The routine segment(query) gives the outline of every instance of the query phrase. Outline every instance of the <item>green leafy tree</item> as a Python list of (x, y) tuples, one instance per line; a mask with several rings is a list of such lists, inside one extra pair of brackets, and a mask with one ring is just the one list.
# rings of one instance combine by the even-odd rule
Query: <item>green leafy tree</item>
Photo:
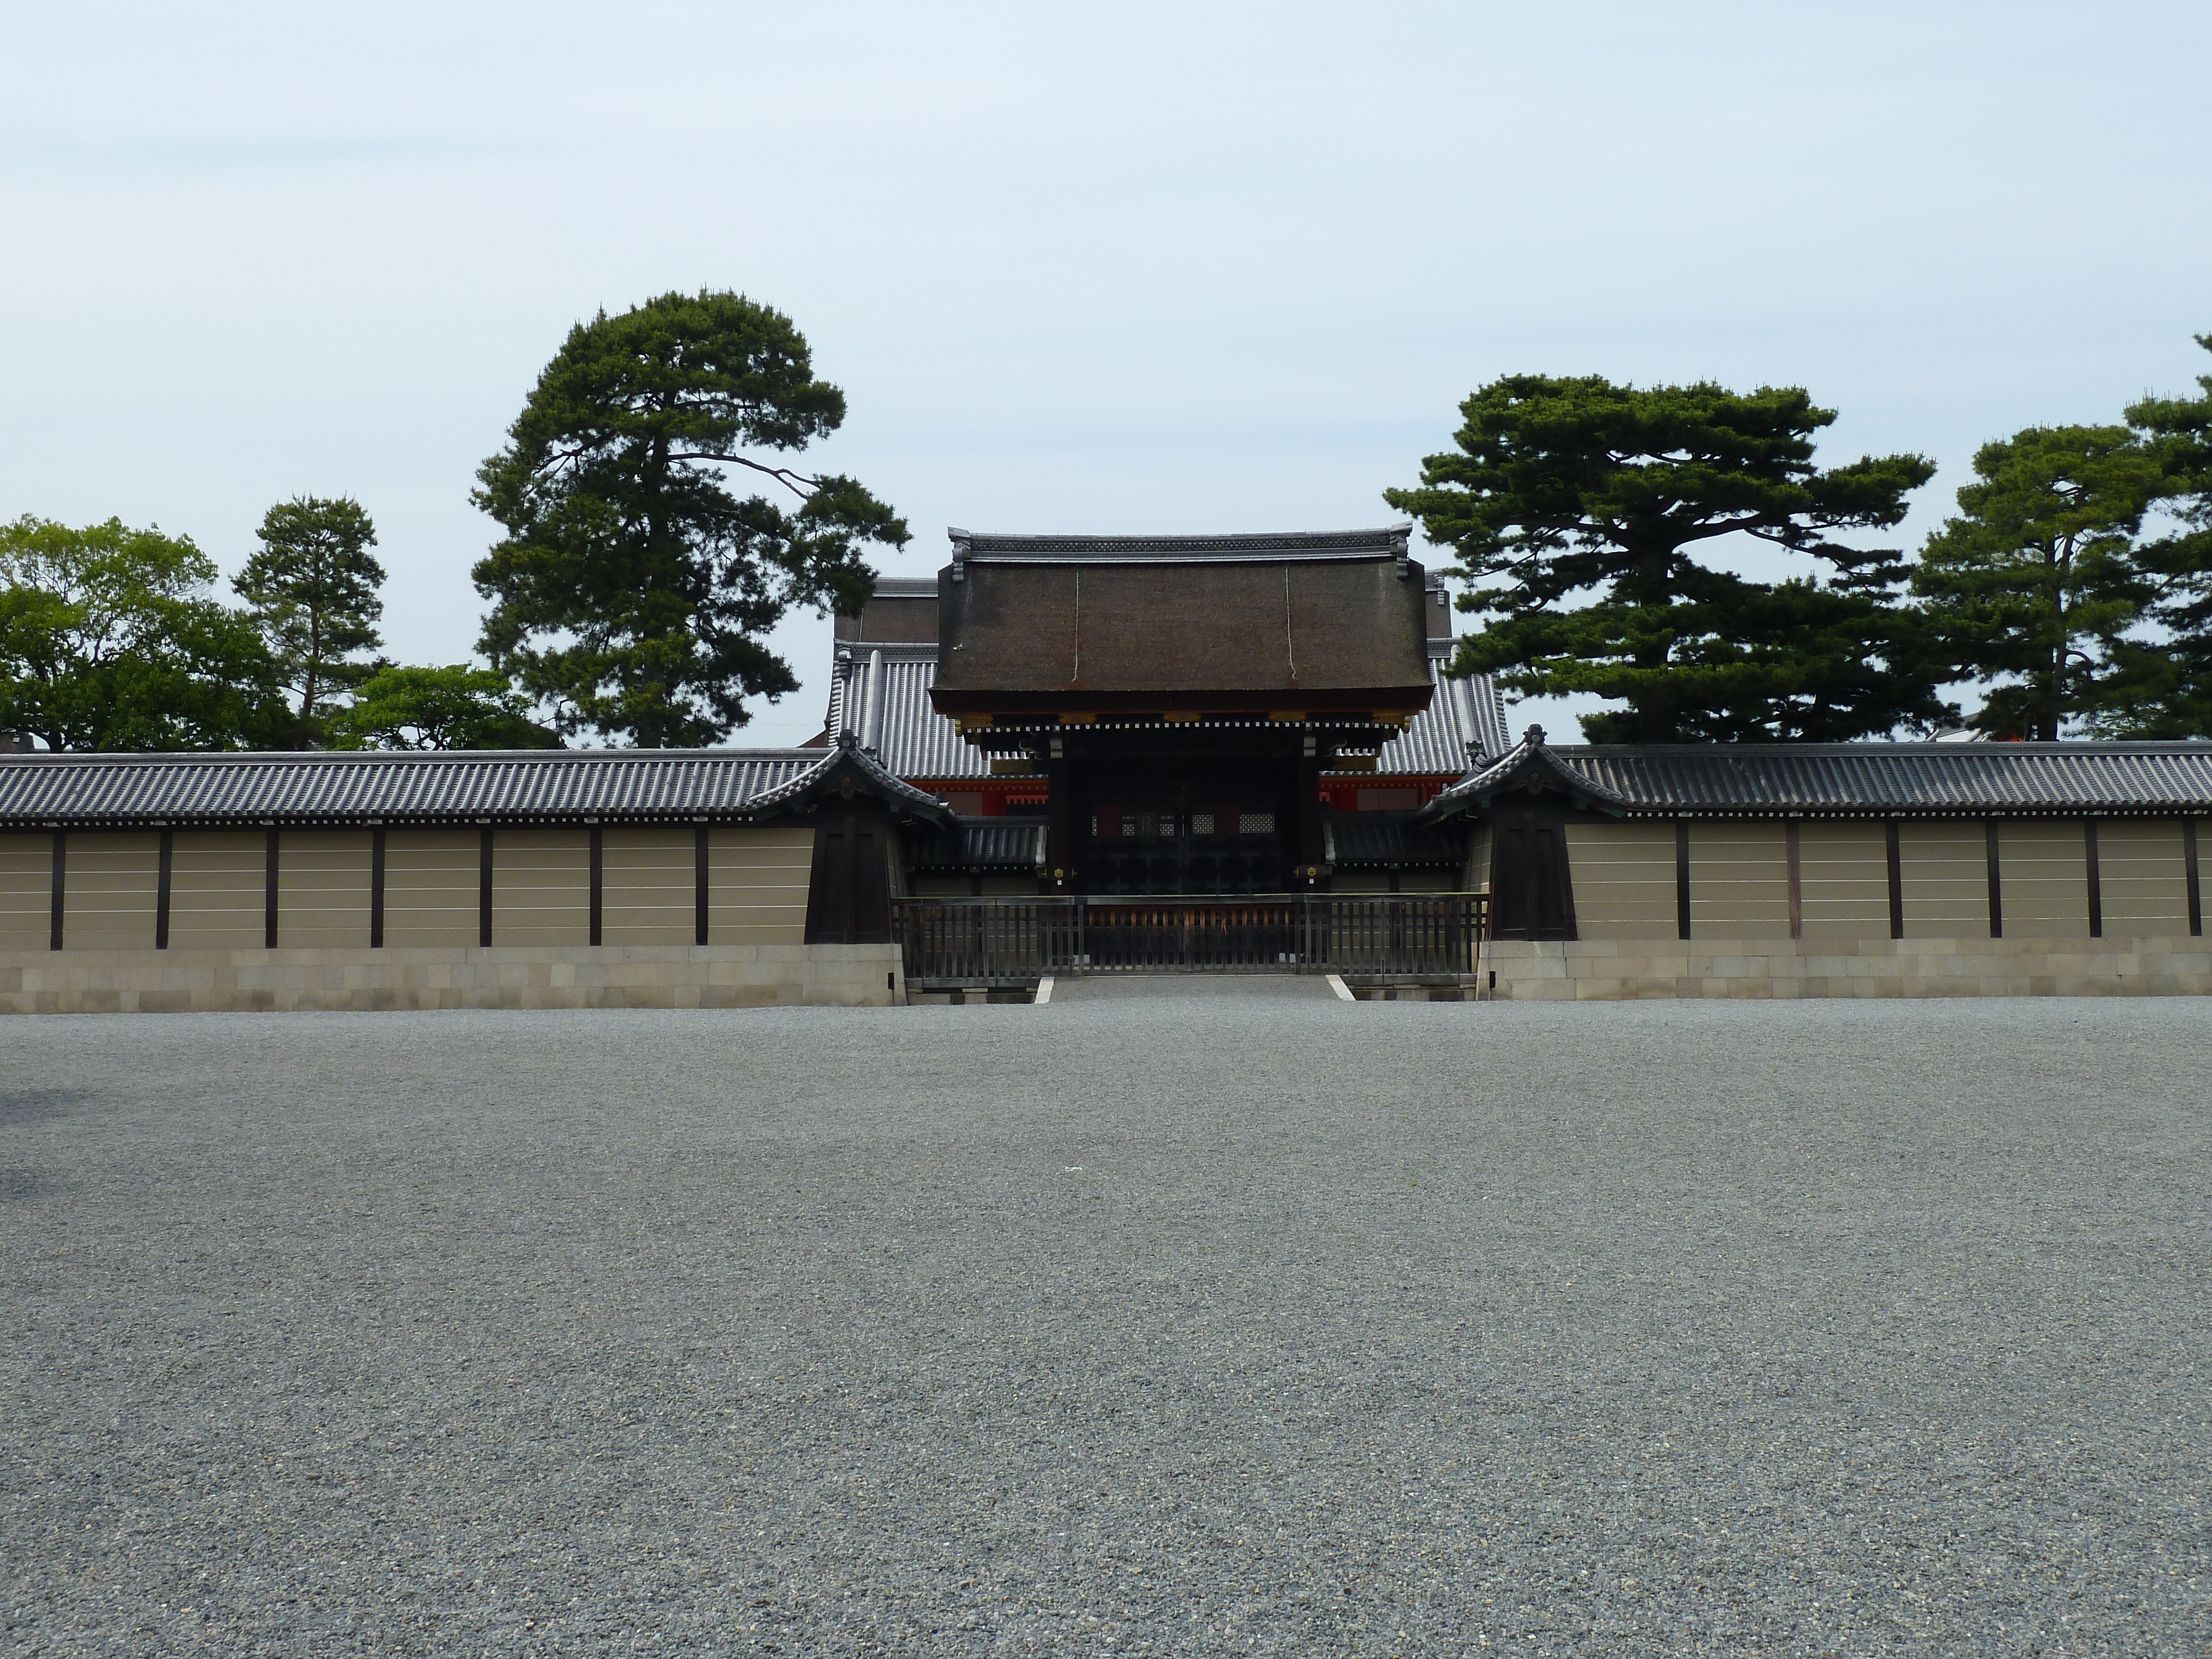
[(276, 668), (252, 622), (211, 597), (216, 567), (186, 538), (125, 526), (116, 520), (80, 529), (27, 516), (0, 527), (0, 728), (29, 732), (56, 750), (131, 751), (268, 747), (288, 722)]
[[(1904, 518), (1905, 495), (1932, 476), (1932, 464), (1913, 454), (1865, 459), (1826, 471), (1813, 465), (1814, 435), (1836, 418), (1799, 388), (1764, 388), (1745, 396), (1708, 382), (1641, 389), (1600, 379), (1514, 375), (1484, 386), (1463, 402), (1455, 450), (1425, 459), (1419, 488), (1387, 489), (1384, 499), (1419, 519), (1429, 540), (1457, 551), (1455, 574), (1474, 584), (1458, 605), (1488, 619), (1461, 647), (1455, 672), (1495, 673), (1508, 690), (1530, 695), (1595, 694), (1626, 707), (1582, 720), (1585, 735), (1599, 742), (1844, 740), (1940, 719), (1938, 667), (1913, 614), (1893, 601), (1905, 569), (1896, 551), (1861, 550), (1832, 539), (1842, 530), (1893, 527)], [(1749, 536), (1826, 565), (1782, 583), (1754, 582), (1700, 562), (1703, 544), (1729, 535)]]
[(329, 721), (333, 747), (343, 749), (448, 750), (525, 749), (561, 747), (557, 736), (529, 719), (530, 702), (502, 672), (457, 665), (441, 667), (380, 666), (361, 683), (352, 703), (332, 712)]
[[(2137, 544), (2136, 563), (2159, 589), (2148, 617), (2167, 632), (2166, 639), (2121, 641), (2115, 650), (2116, 672), (2100, 708), (2087, 723), (2102, 735), (2166, 739), (2212, 737), (2212, 374), (2197, 376), (2197, 398), (2147, 398), (2126, 410), (2127, 422), (2148, 443), (2165, 469), (2164, 498), (2172, 512), (2164, 533)], [(2212, 352), (2212, 335), (2195, 337), (2198, 345)]]
[(1995, 736), (2055, 739), (2067, 725), (2106, 704), (2122, 672), (2124, 637), (2142, 622), (2157, 589), (2134, 556), (2134, 544), (2146, 513), (2166, 487), (2165, 465), (2153, 450), (2124, 426), (2033, 428), (1983, 447), (1973, 459), (1977, 482), (1958, 489), (1959, 513), (1928, 538), (1912, 580), (1957, 671), (1990, 686), (1976, 726)]
[(386, 574), (369, 550), (377, 541), (373, 522), (356, 501), (301, 496), (269, 508), (258, 533), (260, 544), (233, 585), (256, 619), (297, 701), (302, 737), (313, 740), (330, 695), (359, 681), (371, 668), (348, 659), (381, 643), (376, 624), (383, 608), (378, 591)]
[[(578, 325), (538, 380), (503, 450), (483, 465), (475, 500), (508, 532), (473, 574), (493, 607), (484, 621), (481, 648), (534, 696), (552, 705), (562, 732), (592, 729), (651, 748), (716, 742), (748, 719), (744, 698), (795, 690), (797, 677), (761, 638), (793, 605), (856, 613), (873, 588), (865, 544), (902, 545), (910, 538), (902, 520), (850, 477), (798, 473), (760, 453), (798, 450), (836, 431), (846, 413), (842, 392), (814, 376), (806, 341), (786, 316), (733, 293), (666, 294), (625, 313)], [(780, 497), (732, 493), (730, 470), (749, 473)]]

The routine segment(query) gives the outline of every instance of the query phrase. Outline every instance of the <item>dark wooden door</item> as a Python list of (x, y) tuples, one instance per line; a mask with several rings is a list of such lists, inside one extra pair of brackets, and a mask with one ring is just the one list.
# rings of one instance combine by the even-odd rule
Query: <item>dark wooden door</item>
[(1519, 809), (1501, 813), (1495, 822), (1492, 876), (1493, 935), (1504, 939), (1569, 939), (1576, 937), (1570, 874), (1563, 823), (1535, 811)]
[(805, 934), (806, 943), (880, 943), (890, 940), (888, 848), (890, 825), (879, 816), (861, 811), (828, 816), (817, 826), (811, 873)]

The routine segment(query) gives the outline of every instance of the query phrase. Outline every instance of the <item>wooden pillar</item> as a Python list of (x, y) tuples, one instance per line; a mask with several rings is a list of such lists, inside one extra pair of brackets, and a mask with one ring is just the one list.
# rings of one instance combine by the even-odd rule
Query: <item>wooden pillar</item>
[(489, 947), (493, 942), (494, 829), (483, 826), (480, 832), (478, 912), (478, 941), (480, 947)]
[(2098, 823), (2094, 818), (2083, 820), (2087, 885), (2087, 904), (2089, 936), (2095, 939), (2103, 937), (2103, 914)]
[(155, 930), (155, 949), (168, 949), (173, 866), (173, 832), (165, 828), (160, 834), (159, 844)]
[[(1296, 811), (1297, 842), (1296, 864), (1300, 870), (1319, 872), (1324, 866), (1325, 854), (1320, 785), (1322, 762), (1315, 755), (1300, 757), (1296, 769)], [(1326, 877), (1317, 874), (1304, 878), (1306, 886), (1319, 888), (1325, 884)]]
[(65, 882), (67, 837), (65, 831), (58, 830), (53, 832), (52, 846), (52, 878), (50, 908), (50, 951), (59, 951), (64, 947)]
[(1890, 934), (1893, 940), (1904, 938), (1904, 917), (1900, 825), (1896, 818), (1886, 820), (1885, 832)]
[(708, 828), (704, 823), (695, 825), (695, 944), (702, 946), (708, 943), (710, 906)]
[[(1044, 763), (1048, 793), (1046, 867), (1039, 882), (1042, 893), (1066, 894), (1075, 890), (1075, 774), (1073, 763), (1063, 756), (1054, 755)], [(1057, 749), (1060, 739), (1052, 740)]]
[(2185, 818), (2182, 823), (2185, 859), (2185, 875), (2189, 932), (2191, 936), (2201, 936), (2203, 931), (2197, 823), (2195, 818)]
[(602, 828), (594, 823), (589, 830), (589, 863), (588, 945), (593, 947), (601, 946), (603, 933), (603, 878), (604, 853)]
[(1690, 830), (1687, 820), (1677, 819), (1675, 825), (1675, 888), (1679, 939), (1687, 940), (1692, 937), (1691, 886)]
[(2002, 938), (2002, 920), (1999, 821), (1993, 818), (1985, 821), (1986, 862), (1990, 938)]
[(264, 949), (277, 948), (279, 934), (279, 869), (280, 831), (272, 828), (267, 831), (264, 867)]
[(1793, 817), (1784, 820), (1788, 917), (1790, 937), (1794, 939), (1803, 939), (1803, 896), (1802, 867), (1802, 841), (1800, 820)]
[(385, 915), (386, 844), (386, 831), (381, 826), (372, 829), (370, 917), (370, 948), (383, 948), (385, 940)]

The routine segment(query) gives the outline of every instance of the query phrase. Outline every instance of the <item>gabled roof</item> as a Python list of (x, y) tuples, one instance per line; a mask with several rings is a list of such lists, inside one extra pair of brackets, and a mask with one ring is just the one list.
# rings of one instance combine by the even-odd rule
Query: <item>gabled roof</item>
[(1483, 758), (1501, 755), (1511, 746), (1504, 705), (1494, 681), (1488, 676), (1451, 677), (1443, 672), (1454, 653), (1457, 641), (1444, 637), (1427, 641), (1428, 671), (1436, 690), (1427, 708), (1415, 714), (1401, 736), (1380, 749), (1376, 772), (1382, 775), (1455, 775)]
[(1578, 808), (1622, 811), (1629, 804), (1602, 786), (1571, 769), (1546, 742), (1542, 726), (1531, 725), (1518, 744), (1497, 759), (1478, 768), (1440, 793), (1416, 815), (1420, 823), (1435, 823), (1458, 811), (1490, 805), (1500, 795), (1508, 792), (1555, 793), (1567, 796)]
[(849, 734), (841, 734), (823, 760), (808, 772), (767, 791), (747, 803), (746, 817), (757, 820), (799, 811), (832, 797), (848, 800), (863, 796), (878, 799), (898, 813), (943, 826), (956, 821), (948, 806), (888, 771), (875, 757), (859, 746)]
[(0, 756), (0, 828), (344, 826), (373, 823), (427, 825), (747, 821), (792, 812), (826, 794), (842, 793), (846, 782), (909, 815), (936, 820), (951, 816), (935, 801), (848, 746), (824, 750), (574, 750), (114, 755), (56, 753)]
[(900, 777), (941, 781), (988, 777), (990, 757), (963, 740), (953, 721), (938, 712), (929, 696), (938, 667), (935, 645), (871, 645), (860, 642), (840, 651), (839, 672), (832, 675), (826, 726), (830, 733), (851, 729), (862, 746), (874, 752), (887, 769)]
[(1886, 743), (1698, 745), (1547, 745), (1540, 728), (1534, 726), (1510, 754), (1455, 783), (1423, 810), (1427, 820), (1487, 805), (1510, 790), (1553, 791), (1585, 805), (1625, 816), (1995, 817), (2147, 816), (2212, 813), (2212, 742)]

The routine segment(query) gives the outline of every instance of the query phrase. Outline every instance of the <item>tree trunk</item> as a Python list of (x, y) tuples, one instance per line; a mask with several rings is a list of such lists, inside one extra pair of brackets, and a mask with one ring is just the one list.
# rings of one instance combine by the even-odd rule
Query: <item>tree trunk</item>
[[(1668, 581), (1668, 569), (1674, 548), (1645, 546), (1632, 549), (1635, 592), (1622, 595), (1638, 605), (1670, 605), (1674, 596)], [(1680, 712), (1674, 697), (1664, 693), (1639, 701), (1635, 710), (1636, 740), (1640, 743), (1668, 743), (1680, 741)], [(1670, 647), (1664, 642), (1640, 647), (1634, 655), (1635, 665), (1641, 670), (1663, 670), (1669, 665)]]

